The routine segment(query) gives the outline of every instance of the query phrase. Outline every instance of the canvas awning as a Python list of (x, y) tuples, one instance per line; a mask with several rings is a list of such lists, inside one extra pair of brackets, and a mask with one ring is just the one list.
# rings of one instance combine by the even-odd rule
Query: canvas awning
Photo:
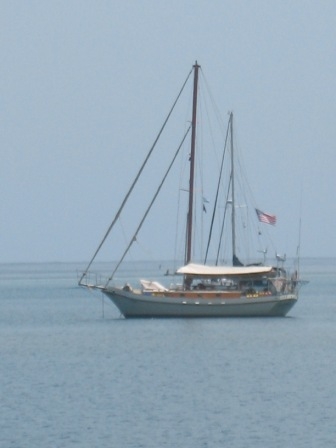
[(269, 273), (273, 268), (269, 266), (213, 266), (191, 263), (188, 264), (183, 266), (176, 271), (179, 274), (195, 276), (216, 276), (220, 277), (225, 276), (253, 275), (254, 274), (265, 274)]

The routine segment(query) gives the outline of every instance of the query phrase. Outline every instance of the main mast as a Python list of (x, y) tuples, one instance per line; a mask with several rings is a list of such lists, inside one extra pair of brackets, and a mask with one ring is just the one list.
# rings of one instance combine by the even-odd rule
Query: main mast
[(194, 67), (194, 76), (193, 97), (192, 120), (191, 126), (192, 128), (191, 142), (190, 165), (189, 190), (189, 204), (187, 220), (186, 252), (185, 257), (185, 264), (187, 264), (191, 261), (192, 255), (192, 232), (193, 222), (194, 182), (195, 160), (196, 136), (197, 105), (198, 83), (198, 72), (200, 67), (196, 61)]

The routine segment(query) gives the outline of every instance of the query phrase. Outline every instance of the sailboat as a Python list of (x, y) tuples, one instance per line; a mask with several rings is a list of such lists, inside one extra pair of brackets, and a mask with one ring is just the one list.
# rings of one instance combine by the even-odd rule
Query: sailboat
[[(207, 263), (207, 257), (200, 263), (193, 259), (193, 244), (194, 202), (195, 188), (194, 184), (196, 156), (196, 137), (199, 66), (197, 62), (192, 66), (193, 81), (191, 133), (189, 180), (184, 263), (174, 272), (182, 281), (168, 286), (162, 284), (162, 281), (140, 279), (137, 288), (127, 282), (119, 286), (112, 283), (114, 276), (137, 237), (147, 215), (158, 194), (158, 190), (117, 265), (107, 281), (102, 283), (90, 281), (89, 270), (95, 258), (118, 219), (134, 188), (154, 148), (155, 143), (146, 158), (104, 237), (87, 267), (80, 277), (79, 286), (102, 291), (115, 305), (125, 318), (182, 317), (218, 317), (285, 316), (298, 300), (298, 293), (301, 284), (297, 269), (292, 273), (286, 271), (284, 267), (285, 259), (278, 257), (275, 263), (267, 265), (259, 263), (245, 264), (240, 261), (236, 253), (235, 244), (235, 211), (234, 172), (233, 155), (231, 158), (232, 162), (230, 183), (231, 199), (226, 202), (231, 202), (232, 218), (232, 264), (220, 264), (218, 259), (212, 263)], [(231, 144), (232, 142), (232, 113), (230, 113)], [(271, 215), (264, 214), (263, 219), (273, 219)], [(189, 128), (183, 139), (183, 143), (189, 132)], [(169, 168), (164, 177), (168, 176)]]

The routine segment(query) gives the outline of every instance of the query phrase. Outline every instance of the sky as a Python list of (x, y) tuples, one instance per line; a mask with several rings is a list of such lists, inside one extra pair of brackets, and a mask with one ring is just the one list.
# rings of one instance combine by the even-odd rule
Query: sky
[[(251, 181), (262, 208), (277, 215), (280, 240), (287, 255), (295, 254), (300, 234), (302, 257), (333, 257), (336, 253), (335, 225), (336, 221), (335, 181), (336, 155), (336, 2), (332, 0), (234, 0), (169, 0), (108, 1), (69, 0), (47, 1), (1, 0), (0, 7), (1, 105), (0, 164), (0, 262), (89, 261), (109, 225), (140, 164), (152, 143), (170, 107), (195, 60), (199, 62), (223, 115), (232, 109), (239, 132), (239, 144), (244, 150)], [(152, 232), (159, 233), (165, 226), (164, 215)]]

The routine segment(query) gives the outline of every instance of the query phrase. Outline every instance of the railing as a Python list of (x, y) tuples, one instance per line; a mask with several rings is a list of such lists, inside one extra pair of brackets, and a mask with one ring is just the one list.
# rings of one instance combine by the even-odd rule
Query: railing
[(85, 273), (77, 272), (77, 275), (78, 285), (81, 286), (89, 288), (97, 288), (102, 289), (107, 280), (107, 276), (104, 276), (96, 272), (93, 272), (89, 271)]

